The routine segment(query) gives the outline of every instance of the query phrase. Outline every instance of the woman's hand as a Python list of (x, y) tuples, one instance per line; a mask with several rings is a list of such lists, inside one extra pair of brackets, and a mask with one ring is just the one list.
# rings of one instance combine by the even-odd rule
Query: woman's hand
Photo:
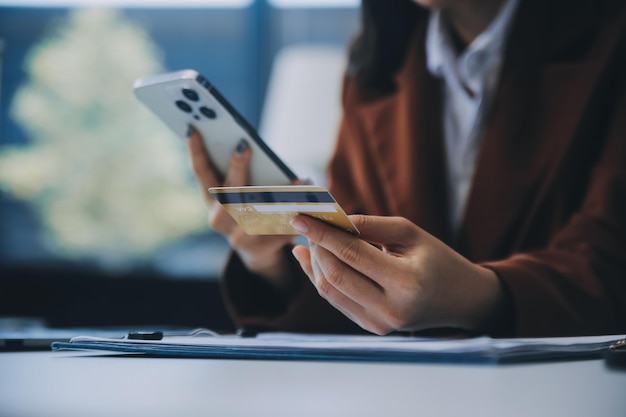
[(292, 220), (292, 226), (309, 239), (310, 247), (296, 246), (293, 250), (294, 255), (322, 297), (363, 328), (377, 334), (386, 334), (396, 330), (411, 331), (439, 327), (453, 327), (479, 331), (486, 328), (497, 313), (503, 298), (503, 290), (495, 273), (470, 262), (443, 243), (404, 218), (367, 216), (349, 216), (361, 233), (358, 238), (310, 217), (301, 215)]
[(249, 270), (266, 278), (279, 289), (288, 290), (290, 283), (286, 274), (286, 260), (281, 249), (287, 244), (293, 241), (293, 236), (253, 236), (246, 234), (228, 213), (221, 206), (208, 191), (209, 187), (224, 186), (242, 186), (248, 184), (248, 168), (251, 155), (251, 150), (244, 140), (240, 142), (230, 159), (229, 168), (225, 178), (221, 178), (211, 161), (203, 143), (200, 135), (196, 130), (192, 130), (188, 140), (188, 146), (193, 170), (197, 179), (201, 186), (204, 198), (209, 209), (209, 224), (215, 230), (223, 234)]

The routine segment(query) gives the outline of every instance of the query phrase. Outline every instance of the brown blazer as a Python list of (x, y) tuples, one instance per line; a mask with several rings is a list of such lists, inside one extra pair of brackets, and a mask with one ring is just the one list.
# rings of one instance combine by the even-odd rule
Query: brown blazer
[[(406, 217), (450, 245), (473, 262), (481, 263), (495, 271), (510, 294), (514, 317), (507, 334), (519, 336), (568, 335), (626, 333), (626, 9), (621, 1), (587, 2), (570, 1), (571, 8), (556, 8), (540, 0), (522, 0), (508, 43), (501, 79), (487, 122), (460, 236), (452, 242), (448, 222), (441, 120), (441, 84), (427, 72), (424, 47), (426, 19), (417, 21), (414, 41), (397, 76), (398, 92), (374, 99), (349, 78), (344, 79), (344, 114), (334, 155), (329, 166), (329, 189), (347, 212)], [(247, 274), (235, 256), (227, 268), (223, 287), (228, 306), (238, 325), (259, 325), (286, 330), (351, 332), (360, 330), (321, 298), (295, 264), (293, 272), (301, 284), (288, 298), (274, 293), (258, 278)]]

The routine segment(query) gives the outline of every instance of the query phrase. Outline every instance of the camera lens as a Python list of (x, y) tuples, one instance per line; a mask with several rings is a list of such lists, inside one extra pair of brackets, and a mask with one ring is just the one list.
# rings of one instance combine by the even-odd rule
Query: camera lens
[(192, 110), (191, 106), (186, 102), (182, 100), (177, 100), (175, 103), (178, 108), (183, 111), (187, 113), (190, 113)]
[(192, 89), (191, 89), (186, 88), (182, 89), (182, 92), (185, 97), (192, 101), (197, 102), (199, 99), (198, 93), (194, 90)]
[(199, 110), (204, 116), (210, 119), (215, 119), (216, 117), (217, 116), (215, 111), (214, 110), (204, 106), (201, 106)]

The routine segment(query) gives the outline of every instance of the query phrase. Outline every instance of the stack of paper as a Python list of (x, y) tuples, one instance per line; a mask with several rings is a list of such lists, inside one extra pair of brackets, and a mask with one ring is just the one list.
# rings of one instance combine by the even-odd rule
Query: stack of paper
[(241, 337), (233, 335), (211, 336), (167, 336), (159, 341), (97, 338), (83, 336), (74, 338), (68, 343), (52, 343), (53, 350), (75, 349), (141, 353), (153, 356), (213, 358), (317, 360), (404, 362), (456, 362), (479, 363), (507, 363), (544, 360), (590, 358), (599, 357), (616, 341), (625, 339), (626, 335), (583, 337), (520, 339), (495, 339), (484, 337), (452, 340), (395, 336), (344, 336), (283, 333), (265, 333), (252, 338)]

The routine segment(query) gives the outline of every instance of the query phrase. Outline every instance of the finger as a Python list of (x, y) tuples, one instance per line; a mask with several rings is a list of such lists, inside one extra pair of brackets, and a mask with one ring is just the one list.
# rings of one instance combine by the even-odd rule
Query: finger
[(249, 164), (252, 154), (251, 149), (248, 143), (245, 139), (241, 139), (231, 155), (228, 171), (224, 183), (225, 186), (242, 186), (248, 184), (248, 178)]
[[(227, 235), (232, 242), (234, 233), (238, 229), (238, 225), (230, 214), (220, 205), (213, 201), (209, 206), (208, 222), (212, 229), (225, 235)], [(232, 243), (231, 241), (231, 246), (235, 247)]]
[(312, 243), (316, 243), (325, 248), (340, 260), (362, 274), (368, 277), (383, 287), (392, 280), (387, 271), (393, 270), (398, 258), (392, 258), (367, 242), (357, 237), (308, 216), (297, 215), (290, 223), (296, 230), (308, 238)]
[[(333, 288), (331, 284), (324, 279), (323, 273), (318, 261), (312, 258), (310, 249), (300, 245), (298, 245), (293, 248), (292, 252), (294, 256), (298, 261), (311, 282), (316, 288), (322, 297), (332, 300), (337, 300), (343, 297), (339, 294), (329, 294), (332, 292), (334, 293), (338, 291)], [(343, 303), (338, 303), (336, 307), (340, 308)], [(319, 282), (322, 286), (317, 286)]]
[(292, 249), (292, 253), (298, 262), (305, 273), (313, 283), (315, 279), (311, 263), (310, 253), (309, 249), (301, 245), (297, 245)]
[(187, 144), (193, 171), (202, 191), (203, 197), (209, 208), (215, 205), (215, 200), (208, 190), (209, 188), (221, 185), (221, 179), (217, 170), (211, 160), (202, 140), (201, 134), (190, 126), (190, 134), (188, 138)]
[[(324, 278), (323, 271), (319, 264), (318, 259), (314, 256), (313, 252), (314, 248), (312, 247), (315, 245), (310, 245), (311, 261), (312, 268), (314, 277), (314, 284), (322, 296), (325, 296), (324, 291), (323, 287), (321, 290), (318, 285)], [(327, 280), (325, 284), (328, 284)], [(321, 284), (324, 285), (324, 283)]]
[(219, 178), (212, 162), (206, 150), (201, 136), (199, 132), (190, 126), (190, 134), (188, 138), (187, 144), (194, 173), (201, 187), (204, 198), (209, 208), (208, 218), (208, 222), (211, 227), (217, 231), (224, 234), (230, 234), (236, 225), (231, 216), (217, 203), (208, 190), (211, 187), (220, 185)]
[(355, 301), (346, 295), (336, 287), (324, 274), (324, 268), (321, 264), (319, 258), (311, 256), (311, 266), (314, 277), (312, 281), (317, 290), (320, 295), (329, 302), (332, 306), (345, 315), (351, 320), (364, 329), (379, 334), (385, 334), (392, 330), (383, 325), (377, 318), (375, 313), (376, 309), (365, 306)]
[(198, 181), (205, 190), (211, 187), (220, 185), (221, 183), (218, 172), (215, 168), (205, 147), (201, 136), (197, 130), (191, 128), (191, 132), (192, 132), (188, 138), (187, 144), (191, 160), (192, 168)]
[(363, 329), (376, 334), (381, 335), (387, 334), (394, 330), (380, 322), (372, 313), (365, 308), (331, 287), (327, 290), (322, 290), (318, 287), (318, 292), (329, 304)]
[(319, 275), (324, 277), (327, 282), (340, 292), (355, 302), (365, 307), (375, 306), (385, 302), (383, 288), (378, 284), (341, 261), (331, 252), (317, 244), (311, 244), (311, 250), (312, 256), (320, 269)]

